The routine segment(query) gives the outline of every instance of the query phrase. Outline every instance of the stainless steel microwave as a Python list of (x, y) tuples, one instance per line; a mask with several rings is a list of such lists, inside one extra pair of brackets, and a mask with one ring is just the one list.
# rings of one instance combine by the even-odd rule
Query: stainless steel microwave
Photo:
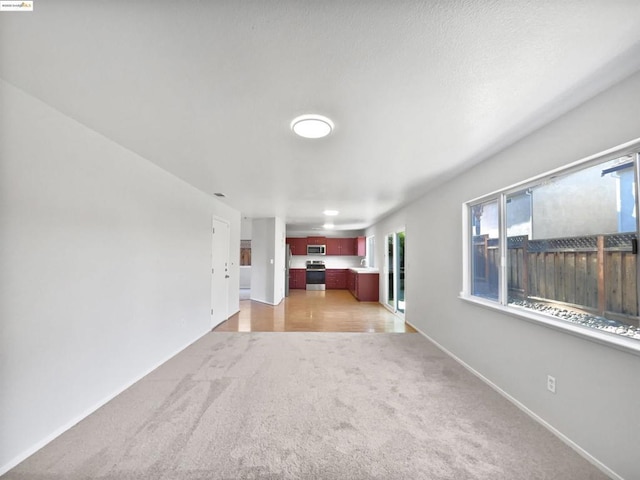
[(307, 255), (326, 255), (326, 246), (324, 245), (307, 245)]

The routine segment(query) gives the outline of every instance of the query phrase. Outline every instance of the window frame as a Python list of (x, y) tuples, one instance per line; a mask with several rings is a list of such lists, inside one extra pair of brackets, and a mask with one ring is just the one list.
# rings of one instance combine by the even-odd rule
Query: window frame
[[(508, 303), (507, 247), (506, 202), (507, 197), (522, 190), (539, 185), (541, 181), (561, 175), (566, 175), (630, 154), (635, 154), (636, 208), (638, 212), (640, 181), (640, 138), (546, 172), (509, 186), (469, 200), (462, 203), (462, 233), (463, 237), (462, 248), (462, 288), (458, 298), (470, 303), (504, 313), (513, 317), (539, 324), (625, 351), (640, 355), (640, 340), (627, 337), (570, 322), (548, 315), (511, 306)], [(473, 205), (498, 200), (499, 236), (498, 300), (480, 297), (472, 294), (473, 259), (471, 254), (473, 225), (470, 212)], [(636, 218), (636, 236), (640, 231), (640, 214)], [(636, 275), (640, 278), (640, 257), (637, 266)], [(640, 293), (640, 280), (637, 287)]]

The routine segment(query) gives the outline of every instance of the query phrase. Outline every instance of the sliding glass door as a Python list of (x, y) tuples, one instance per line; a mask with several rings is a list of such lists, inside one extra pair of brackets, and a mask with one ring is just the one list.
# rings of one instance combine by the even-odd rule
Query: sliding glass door
[(386, 306), (395, 312), (404, 314), (405, 310), (405, 233), (403, 229), (398, 231), (391, 233), (386, 236), (385, 278)]

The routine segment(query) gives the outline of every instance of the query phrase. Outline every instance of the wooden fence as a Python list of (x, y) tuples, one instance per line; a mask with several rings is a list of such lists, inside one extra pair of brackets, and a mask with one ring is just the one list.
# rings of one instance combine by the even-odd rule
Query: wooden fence
[[(638, 317), (637, 279), (636, 275), (637, 255), (632, 252), (632, 246), (636, 239), (636, 234), (621, 234), (540, 240), (530, 240), (525, 236), (509, 237), (507, 256), (509, 297), (560, 302), (584, 307), (601, 315), (610, 314)], [(497, 285), (499, 258), (499, 250), (497, 239), (489, 239), (485, 236), (476, 236), (474, 240), (474, 275), (476, 279)]]

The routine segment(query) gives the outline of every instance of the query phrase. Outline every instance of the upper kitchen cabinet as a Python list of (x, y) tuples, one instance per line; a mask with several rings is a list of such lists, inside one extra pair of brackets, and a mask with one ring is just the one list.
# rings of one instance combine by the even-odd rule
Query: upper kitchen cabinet
[(307, 255), (307, 245), (326, 245), (326, 255), (359, 256), (366, 256), (366, 237), (348, 238), (314, 237), (298, 238), (288, 237), (285, 242), (290, 245), (292, 255)]
[(326, 241), (326, 255), (340, 255), (340, 240), (342, 239), (336, 238), (327, 238)]
[(356, 239), (352, 238), (340, 238), (340, 255), (352, 255), (350, 256), (356, 255)]
[(326, 238), (326, 255), (356, 255), (356, 238)]
[(292, 255), (307, 255), (307, 238), (286, 238), (286, 242), (290, 247)]
[(327, 241), (327, 237), (307, 237), (307, 245), (326, 245)]

